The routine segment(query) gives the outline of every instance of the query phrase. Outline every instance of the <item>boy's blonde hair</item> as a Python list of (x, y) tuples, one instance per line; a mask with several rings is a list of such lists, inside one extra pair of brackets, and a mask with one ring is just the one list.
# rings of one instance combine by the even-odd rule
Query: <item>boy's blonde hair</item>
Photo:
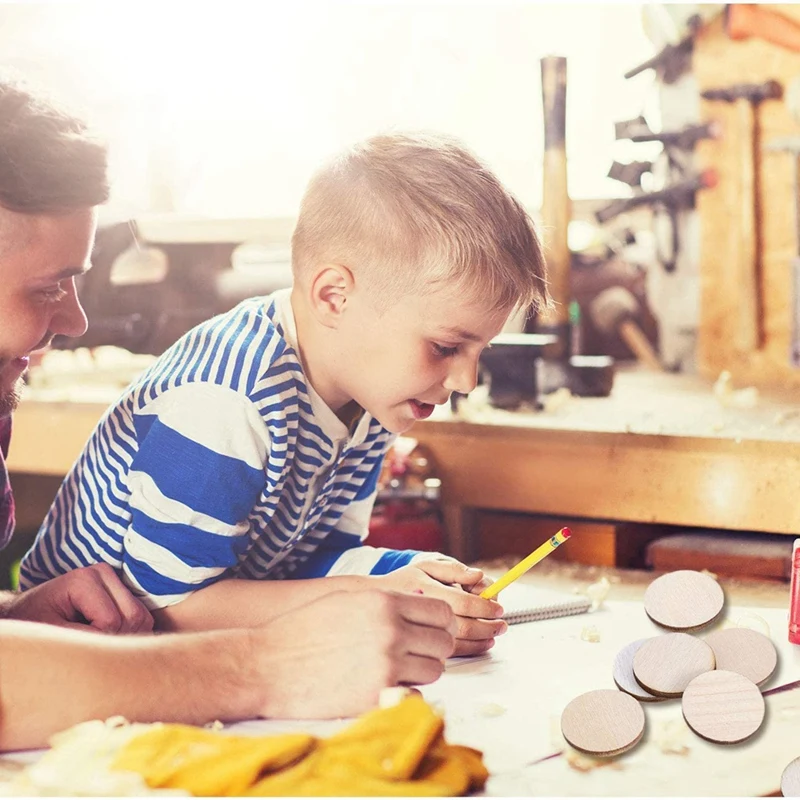
[(444, 135), (395, 133), (372, 137), (333, 159), (314, 174), (306, 190), (292, 241), (292, 261), (295, 280), (302, 281), (321, 263), (343, 264), (374, 290), (377, 304), (385, 309), (399, 295), (422, 290), (426, 285), (445, 282), (484, 302), (488, 310), (508, 310), (531, 306), (536, 310), (549, 304), (544, 254), (531, 218), (488, 168), (457, 141)]

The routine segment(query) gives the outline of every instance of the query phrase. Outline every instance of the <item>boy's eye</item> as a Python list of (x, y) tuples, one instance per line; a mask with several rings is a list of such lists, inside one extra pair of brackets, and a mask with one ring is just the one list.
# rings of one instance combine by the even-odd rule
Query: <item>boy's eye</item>
[(38, 293), (41, 299), (46, 303), (56, 303), (66, 297), (67, 293), (61, 286), (59, 283), (57, 285), (40, 290)]
[(432, 343), (432, 347), (436, 355), (443, 358), (448, 357), (454, 356), (458, 351), (458, 346), (446, 346), (435, 343)]

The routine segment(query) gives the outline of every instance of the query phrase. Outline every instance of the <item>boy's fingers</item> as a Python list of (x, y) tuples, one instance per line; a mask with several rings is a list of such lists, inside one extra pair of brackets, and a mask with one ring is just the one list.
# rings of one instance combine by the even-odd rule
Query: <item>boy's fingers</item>
[(467, 586), (472, 586), (482, 580), (484, 576), (481, 570), (469, 567), (457, 561), (434, 559), (416, 562), (414, 565), (431, 577), (444, 584), (457, 584)]
[(484, 576), (481, 580), (470, 587), (469, 592), (472, 594), (479, 594), (494, 583), (494, 581), (488, 577)]

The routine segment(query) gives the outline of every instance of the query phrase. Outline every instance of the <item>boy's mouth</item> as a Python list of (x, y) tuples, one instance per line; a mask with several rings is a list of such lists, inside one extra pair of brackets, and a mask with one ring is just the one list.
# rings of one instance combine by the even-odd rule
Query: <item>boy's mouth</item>
[(425, 403), (415, 400), (410, 400), (409, 402), (414, 418), (418, 420), (421, 419), (425, 419), (431, 415), (435, 407), (433, 404)]

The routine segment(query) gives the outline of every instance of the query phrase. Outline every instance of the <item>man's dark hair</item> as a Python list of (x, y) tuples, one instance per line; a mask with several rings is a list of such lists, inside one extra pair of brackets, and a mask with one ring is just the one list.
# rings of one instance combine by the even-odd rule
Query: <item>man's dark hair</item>
[(54, 103), (51, 99), (16, 80), (1, 76), (0, 81), (0, 206), (12, 211), (29, 214), (59, 214), (101, 204), (108, 200), (107, 156), (106, 147), (91, 134), (85, 122)]

